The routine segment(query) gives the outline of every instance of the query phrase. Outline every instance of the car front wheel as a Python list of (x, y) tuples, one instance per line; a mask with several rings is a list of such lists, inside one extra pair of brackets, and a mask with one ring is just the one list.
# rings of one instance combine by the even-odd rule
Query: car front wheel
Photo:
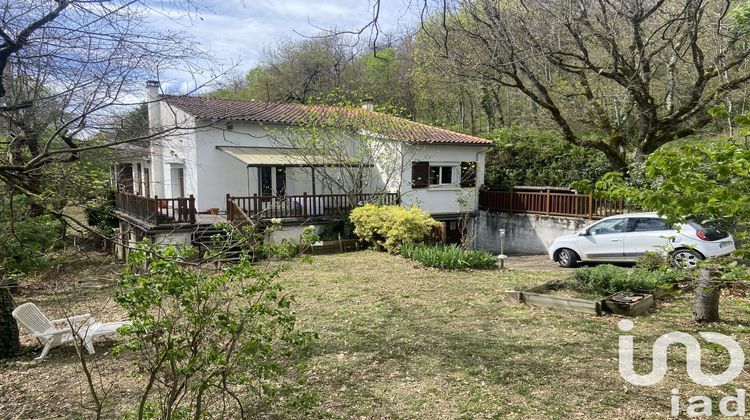
[(557, 260), (560, 266), (566, 268), (572, 268), (576, 266), (578, 259), (578, 255), (573, 251), (567, 248), (563, 248), (558, 252), (558, 256)]
[(705, 258), (698, 252), (690, 249), (680, 249), (672, 252), (672, 263), (675, 267), (679, 268), (688, 269), (693, 269), (697, 267), (699, 261)]

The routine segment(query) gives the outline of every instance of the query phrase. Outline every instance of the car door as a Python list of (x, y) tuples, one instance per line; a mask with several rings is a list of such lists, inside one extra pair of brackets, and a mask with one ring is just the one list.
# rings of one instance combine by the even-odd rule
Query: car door
[(634, 259), (642, 255), (647, 252), (663, 252), (670, 242), (678, 233), (669, 223), (657, 217), (635, 217), (629, 218), (624, 238), (624, 256), (628, 259)]
[(605, 220), (593, 225), (578, 239), (577, 244), (580, 252), (580, 256), (583, 260), (618, 261), (623, 259), (623, 240), (627, 219), (625, 218), (614, 218)]

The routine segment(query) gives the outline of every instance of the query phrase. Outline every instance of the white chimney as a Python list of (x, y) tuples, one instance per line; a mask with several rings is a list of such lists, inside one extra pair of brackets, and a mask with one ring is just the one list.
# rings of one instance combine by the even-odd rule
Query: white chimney
[[(158, 137), (153, 137), (150, 141), (151, 180), (150, 190), (152, 195), (164, 197), (164, 164), (163, 151), (161, 145), (162, 140)], [(158, 135), (162, 130), (160, 91), (160, 82), (155, 80), (150, 80), (146, 82), (149, 129), (150, 135)]]
[(156, 80), (150, 80), (146, 82), (147, 99), (149, 102), (158, 100), (160, 93), (160, 82)]

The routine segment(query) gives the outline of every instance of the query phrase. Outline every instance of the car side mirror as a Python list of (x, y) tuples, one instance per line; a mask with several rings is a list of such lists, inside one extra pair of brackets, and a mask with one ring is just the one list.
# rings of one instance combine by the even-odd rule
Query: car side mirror
[(579, 236), (589, 236), (590, 234), (589, 230), (587, 229), (579, 233)]

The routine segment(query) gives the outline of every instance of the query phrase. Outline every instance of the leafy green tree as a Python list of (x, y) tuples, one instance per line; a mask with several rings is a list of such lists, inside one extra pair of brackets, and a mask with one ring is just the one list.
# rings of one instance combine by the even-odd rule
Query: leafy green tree
[(612, 168), (602, 153), (575, 146), (564, 140), (558, 132), (515, 126), (494, 130), (490, 136), (496, 144), (486, 158), (486, 169), (485, 182), (491, 187), (509, 187), (523, 185), (569, 187), (582, 181), (593, 183)]
[[(439, 4), (430, 17), (427, 36), (445, 71), (481, 83), (490, 83), (517, 92), (536, 104), (546, 121), (554, 123), (564, 139), (573, 144), (604, 153), (612, 164), (622, 170), (675, 139), (696, 134), (711, 122), (707, 109), (725, 103), (730, 109), (732, 103), (743, 99), (742, 91), (750, 77), (747, 67), (748, 60), (746, 12), (727, 13), (735, 5), (729, 2), (698, 2), (691, 0), (658, 1), (624, 0), (618, 2), (586, 0), (564, 1), (535, 0), (531, 1), (457, 0)], [(430, 8), (432, 3), (424, 1), (419, 6)]]
[(195, 269), (182, 262), (190, 253), (171, 247), (165, 248), (145, 245), (131, 253), (128, 268), (123, 272), (121, 287), (114, 300), (127, 311), (132, 324), (122, 329), (122, 334), (129, 339), (121, 348), (135, 351), (138, 369), (146, 374), (147, 382), (135, 412), (136, 418), (198, 418), (209, 416), (247, 418), (260, 416), (277, 402), (296, 390), (294, 382), (283, 375), (292, 369), (294, 357), (307, 346), (312, 336), (295, 329), (296, 318), (291, 311), (292, 297), (285, 293), (276, 279), (280, 269), (267, 270), (254, 264), (246, 257), (237, 264), (226, 265), (217, 274)]
[[(595, 184), (600, 193), (620, 198), (646, 209), (655, 211), (672, 222), (685, 222), (690, 218), (697, 218), (699, 223), (711, 222), (729, 231), (735, 237), (738, 247), (737, 256), (747, 257), (748, 251), (746, 246), (747, 232), (750, 227), (750, 150), (730, 143), (710, 146), (688, 146), (678, 149), (662, 149), (649, 156), (645, 163), (644, 174), (647, 184), (643, 186), (631, 186), (621, 173), (609, 173)], [(718, 275), (722, 279), (747, 278), (747, 267), (740, 265), (735, 261), (729, 263), (706, 261), (698, 276), (694, 320), (710, 322), (718, 321), (719, 288), (721, 284), (715, 280)]]

